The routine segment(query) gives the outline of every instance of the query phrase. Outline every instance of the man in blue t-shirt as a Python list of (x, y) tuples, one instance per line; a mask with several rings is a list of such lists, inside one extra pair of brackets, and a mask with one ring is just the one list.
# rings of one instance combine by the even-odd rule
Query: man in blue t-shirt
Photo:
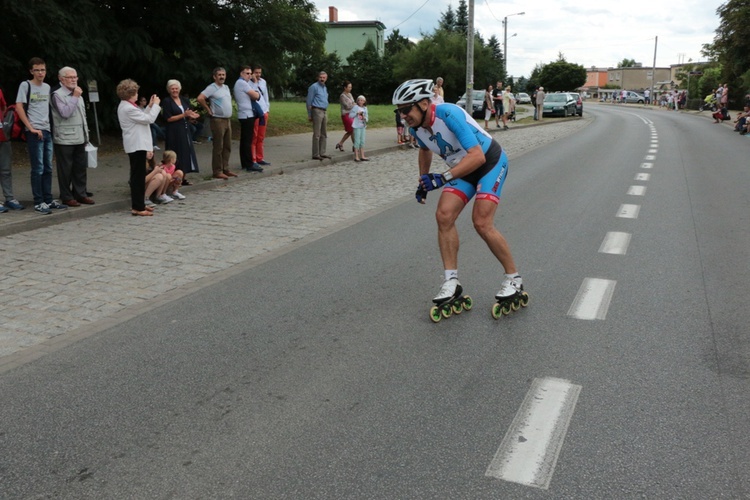
[[(445, 186), (437, 206), (438, 240), (446, 278), (434, 302), (438, 305), (462, 294), (457, 275), (459, 239), (455, 223), (465, 206), (476, 195), (472, 216), (474, 227), (504, 268), (505, 278), (496, 296), (498, 300), (511, 299), (519, 296), (524, 289), (507, 241), (494, 226), (494, 217), (508, 169), (508, 158), (500, 145), (462, 108), (450, 103), (436, 104), (431, 103), (433, 84), (431, 80), (409, 80), (397, 88), (393, 96), (393, 103), (417, 140), (419, 147), (418, 161), (420, 178), (416, 198), (419, 203), (424, 203), (427, 192)], [(449, 168), (441, 174), (429, 173), (434, 153), (444, 160)]]

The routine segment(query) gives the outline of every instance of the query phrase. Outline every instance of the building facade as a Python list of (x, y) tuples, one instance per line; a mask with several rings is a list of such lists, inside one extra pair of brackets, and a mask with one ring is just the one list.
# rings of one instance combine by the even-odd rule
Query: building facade
[(382, 57), (385, 51), (385, 25), (379, 21), (338, 21), (338, 11), (336, 7), (329, 7), (329, 21), (323, 23), (327, 30), (325, 49), (328, 53), (337, 53), (343, 64), (346, 65), (346, 60), (353, 52), (364, 48), (368, 40), (372, 41), (378, 53)]

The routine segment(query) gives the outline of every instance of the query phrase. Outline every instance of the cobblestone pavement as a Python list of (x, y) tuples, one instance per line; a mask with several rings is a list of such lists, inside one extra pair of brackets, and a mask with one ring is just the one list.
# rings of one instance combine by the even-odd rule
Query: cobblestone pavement
[[(219, 274), (259, 256), (270, 255), (296, 242), (414, 195), (417, 174), (416, 151), (405, 150), (372, 155), (372, 161), (356, 164), (350, 161), (292, 171), (247, 182), (232, 183), (217, 188), (194, 192), (185, 200), (158, 207), (155, 217), (134, 217), (122, 210), (10, 235), (0, 239), (0, 266), (5, 270), (0, 281), (0, 373), (75, 340), (76, 333), (99, 331), (107, 326), (106, 319), (128, 310), (135, 314), (156, 297), (168, 297), (173, 300), (196, 289), (196, 282)], [(523, 128), (496, 135), (512, 159), (532, 149), (574, 133), (590, 123), (591, 118)], [(163, 258), (177, 249), (178, 259)], [(362, 189), (362, 179), (367, 179), (368, 189)]]

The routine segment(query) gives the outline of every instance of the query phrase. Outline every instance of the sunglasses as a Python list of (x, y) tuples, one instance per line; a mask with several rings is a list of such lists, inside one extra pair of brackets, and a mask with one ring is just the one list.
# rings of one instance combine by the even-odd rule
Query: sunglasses
[(415, 103), (410, 104), (410, 105), (402, 107), (396, 109), (395, 112), (401, 115), (408, 115), (412, 109), (415, 105)]

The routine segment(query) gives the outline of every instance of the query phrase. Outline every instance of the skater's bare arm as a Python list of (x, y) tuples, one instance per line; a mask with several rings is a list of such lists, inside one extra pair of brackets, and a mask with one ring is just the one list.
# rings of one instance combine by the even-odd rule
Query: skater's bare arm
[(420, 176), (429, 173), (432, 161), (433, 154), (431, 150), (423, 148), (419, 148), (418, 158), (419, 170)]

